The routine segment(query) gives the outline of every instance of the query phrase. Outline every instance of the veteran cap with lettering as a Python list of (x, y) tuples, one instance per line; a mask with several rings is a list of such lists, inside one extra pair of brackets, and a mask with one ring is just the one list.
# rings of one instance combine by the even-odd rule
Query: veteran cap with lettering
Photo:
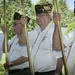
[(52, 4), (47, 3), (45, 4), (39, 4), (35, 5), (35, 10), (36, 14), (45, 13), (51, 13), (52, 11)]

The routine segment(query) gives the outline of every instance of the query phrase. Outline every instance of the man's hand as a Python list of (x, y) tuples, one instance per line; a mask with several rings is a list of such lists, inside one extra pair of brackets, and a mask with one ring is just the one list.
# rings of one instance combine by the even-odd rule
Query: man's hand
[(11, 66), (9, 61), (6, 61), (6, 63), (4, 63), (4, 67), (5, 69), (9, 69), (10, 65)]
[(20, 20), (22, 25), (25, 26), (23, 25), (27, 24), (27, 17), (26, 16), (22, 16)]
[(56, 25), (57, 25), (57, 21), (60, 21), (61, 18), (60, 13), (56, 12), (53, 12), (53, 20), (55, 24)]

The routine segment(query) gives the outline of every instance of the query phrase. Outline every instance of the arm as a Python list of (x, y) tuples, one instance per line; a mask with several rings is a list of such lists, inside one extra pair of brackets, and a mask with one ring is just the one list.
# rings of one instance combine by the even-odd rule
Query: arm
[(55, 25), (55, 28), (53, 36), (53, 46), (52, 44), (53, 50), (61, 50), (61, 46), (60, 41), (58, 29), (58, 25)]
[(14, 64), (12, 65), (18, 65), (23, 63), (29, 60), (28, 59), (28, 58), (23, 56), (14, 61), (12, 61), (10, 62)]
[[(53, 20), (55, 24), (55, 27), (53, 37), (53, 50), (59, 51), (60, 49), (61, 51), (61, 46), (60, 41), (58, 28), (57, 21), (60, 21), (60, 14), (59, 13), (55, 13), (54, 11)], [(60, 75), (62, 68), (63, 64), (62, 57), (61, 57), (57, 59), (57, 61), (55, 73), (59, 75)]]
[(7, 60), (7, 61), (4, 65), (5, 70), (6, 69), (9, 69), (9, 67), (15, 66), (23, 63), (29, 60), (27, 59), (29, 58), (22, 56), (21, 57), (15, 60), (10, 62)]
[(21, 28), (19, 36), (18, 34), (19, 40), (19, 45), (25, 45), (26, 43), (26, 35), (25, 37), (26, 33), (25, 35), (25, 29), (24, 25), (27, 25), (27, 17), (26, 16), (22, 16), (20, 20), (21, 24)]
[[(58, 31), (58, 29), (57, 25), (55, 25), (55, 29), (53, 39), (53, 50), (57, 50), (55, 51), (61, 50), (60, 41)], [(55, 73), (57, 73), (59, 75), (60, 75), (60, 74), (62, 70), (63, 62), (62, 57), (61, 57), (57, 59), (57, 61)]]
[(60, 14), (59, 13), (55, 13), (54, 11), (53, 16), (53, 20), (55, 24), (55, 27), (53, 37), (53, 46), (52, 44), (53, 50), (61, 50), (60, 40), (59, 35), (58, 26), (57, 21), (61, 20), (60, 19)]

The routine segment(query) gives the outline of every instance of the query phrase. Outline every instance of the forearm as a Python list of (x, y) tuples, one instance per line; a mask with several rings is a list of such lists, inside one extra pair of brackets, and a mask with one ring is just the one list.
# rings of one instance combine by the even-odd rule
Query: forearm
[(21, 34), (19, 36), (19, 41), (18, 41), (20, 46), (25, 45), (26, 45), (26, 39), (24, 29), (23, 27)]
[(58, 25), (55, 25), (55, 28), (53, 36), (53, 47), (52, 45), (53, 49), (54, 50), (61, 50), (60, 40), (59, 36)]
[(27, 57), (23, 57), (23, 56), (19, 58), (16, 60), (10, 62), (14, 64), (12, 65), (18, 65), (28, 61), (28, 58)]

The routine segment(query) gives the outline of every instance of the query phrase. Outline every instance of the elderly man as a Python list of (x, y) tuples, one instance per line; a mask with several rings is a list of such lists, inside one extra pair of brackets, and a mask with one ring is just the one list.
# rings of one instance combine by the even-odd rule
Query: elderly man
[[(56, 75), (54, 74), (58, 75), (60, 74), (62, 66), (62, 57), (60, 53), (61, 48), (60, 43), (59, 37), (58, 34), (58, 30), (57, 31), (56, 35), (55, 33), (55, 29), (58, 29), (58, 25), (57, 27), (57, 23), (56, 21), (60, 20), (60, 14), (58, 12), (54, 12), (53, 15), (53, 20), (55, 24), (53, 24), (52, 19), (51, 12), (52, 14), (52, 4), (43, 4), (39, 5), (35, 5), (36, 19), (36, 20), (38, 27), (33, 30), (34, 31), (29, 32), (29, 38), (31, 49), (31, 56), (33, 64), (32, 64), (34, 69), (35, 75)], [(54, 42), (58, 43), (55, 45)], [(55, 37), (57, 38), (54, 38)]]

